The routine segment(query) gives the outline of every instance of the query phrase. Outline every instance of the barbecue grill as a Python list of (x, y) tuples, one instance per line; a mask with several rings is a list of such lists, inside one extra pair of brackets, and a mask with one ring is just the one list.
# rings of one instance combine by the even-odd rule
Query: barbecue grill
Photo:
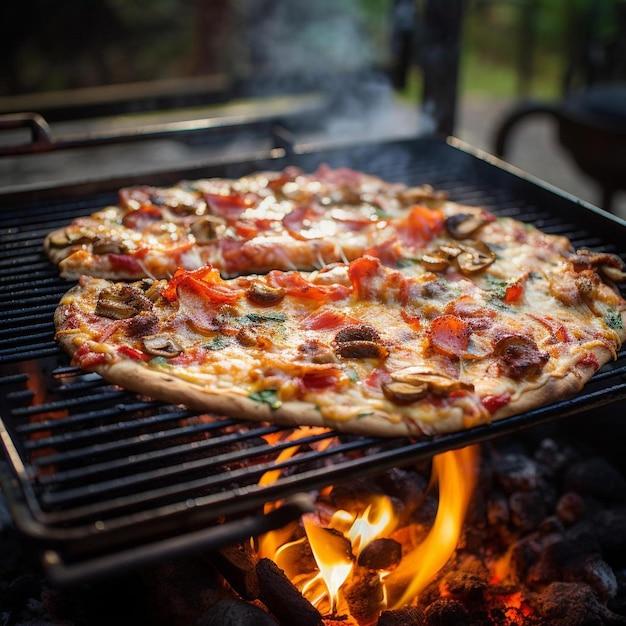
[[(61, 295), (69, 288), (41, 252), (44, 234), (115, 200), (118, 187), (140, 183), (166, 185), (185, 178), (236, 177), (261, 169), (279, 169), (292, 164), (310, 171), (322, 163), (351, 167), (407, 184), (429, 183), (447, 192), (452, 200), (485, 206), (494, 213), (532, 223), (546, 232), (568, 236), (575, 246), (616, 253), (624, 252), (626, 223), (452, 139), (427, 138), (326, 149), (303, 146), (288, 151), (278, 148), (240, 162), (204, 163), (192, 168), (69, 186), (33, 187), (0, 195), (0, 436), (6, 459), (0, 463), (0, 480), (18, 528), (35, 542), (50, 577), (58, 583), (70, 583), (187, 552), (213, 548), (276, 528), (304, 513), (310, 504), (305, 492), (356, 476), (376, 472), (536, 424), (626, 399), (626, 353), (596, 374), (584, 391), (572, 398), (468, 431), (412, 441), (405, 439), (379, 439), (326, 432), (291, 441), (267, 435), (288, 434), (289, 428), (201, 414), (141, 397), (108, 384), (97, 375), (73, 368), (54, 342), (52, 315)], [(270, 469), (282, 470), (275, 483), (259, 487), (259, 478)], [(278, 453), (298, 444), (299, 452), (276, 462)], [(279, 501), (282, 506), (265, 515), (261, 512), (264, 504)], [(324, 441), (331, 442), (325, 448), (312, 445)]]

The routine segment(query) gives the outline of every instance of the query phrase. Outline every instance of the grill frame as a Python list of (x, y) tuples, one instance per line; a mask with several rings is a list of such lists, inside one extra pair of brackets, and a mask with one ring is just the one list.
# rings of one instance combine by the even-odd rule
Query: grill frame
[[(56, 271), (43, 257), (39, 248), (45, 232), (70, 220), (77, 211), (88, 212), (113, 199), (118, 187), (140, 183), (161, 185), (204, 176), (239, 176), (257, 169), (279, 169), (291, 163), (310, 170), (322, 162), (353, 167), (410, 183), (427, 182), (452, 192), (452, 200), (483, 202), (485, 187), (492, 192), (490, 207), (537, 224), (548, 232), (576, 231), (578, 244), (616, 251), (626, 232), (625, 222), (508, 166), (453, 139), (418, 139), (319, 150), (305, 145), (289, 155), (279, 148), (239, 162), (204, 164), (192, 168), (68, 186), (36, 187), (0, 195), (0, 408), (0, 438), (6, 459), (0, 463), (0, 480), (19, 530), (36, 541), (50, 576), (59, 583), (71, 583), (202, 547), (210, 548), (277, 527), (305, 512), (311, 503), (299, 493), (360, 475), (377, 472), (446, 450), (489, 439), (559, 417), (626, 400), (626, 357), (599, 372), (580, 395), (513, 417), (465, 431), (414, 442), (343, 436), (325, 452), (303, 452), (284, 462), (283, 467), (301, 469), (310, 455), (314, 467), (284, 476), (268, 488), (255, 486), (260, 475), (275, 464), (242, 469), (240, 476), (257, 478), (254, 483), (238, 484), (226, 491), (194, 496), (192, 500), (169, 500), (172, 491), (195, 493), (212, 480), (207, 472), (224, 461), (214, 455), (185, 459), (183, 449), (212, 451), (220, 439), (183, 439), (216, 432), (240, 445), (242, 437), (226, 432), (237, 420), (225, 420), (221, 427), (211, 424), (179, 425), (180, 420), (197, 414), (157, 403), (134, 400), (134, 394), (115, 390), (92, 374), (75, 374), (52, 340), (52, 312), (60, 295), (71, 286), (57, 278)], [(260, 445), (222, 453), (239, 458), (274, 454), (294, 444)], [(80, 412), (37, 425), (27, 421), (40, 413), (75, 408)], [(242, 427), (248, 438), (289, 429), (248, 423)], [(16, 296), (29, 298), (26, 307), (14, 309), (16, 293), (7, 290), (20, 283), (19, 272), (32, 271)], [(369, 454), (319, 466), (314, 465), (337, 455), (338, 448), (348, 452), (365, 451)], [(172, 476), (188, 471), (198, 483), (196, 491), (185, 482), (168, 482)], [(263, 503), (280, 499), (285, 504), (268, 516), (258, 515)], [(158, 486), (134, 496), (127, 490), (141, 483)], [(181, 453), (184, 465), (177, 467), (159, 462)], [(143, 468), (139, 473), (127, 474), (123, 488), (116, 470)], [(62, 451), (35, 459), (33, 455), (54, 445)], [(149, 423), (159, 427), (175, 423), (179, 426), (142, 433)], [(76, 463), (94, 456), (105, 460), (82, 467)], [(205, 525), (224, 515), (233, 519), (224, 524)], [(122, 432), (137, 432), (133, 439), (115, 439)], [(75, 445), (80, 439), (95, 442), (90, 449)], [(47, 476), (41, 468), (66, 468)], [(49, 428), (50, 436), (27, 439)], [(56, 404), (40, 407), (47, 395)], [(71, 486), (55, 491), (55, 482)], [(138, 508), (140, 495), (148, 508)], [(16, 248), (27, 254), (14, 258)], [(147, 418), (139, 411), (153, 410)], [(182, 441), (168, 448), (167, 441)]]

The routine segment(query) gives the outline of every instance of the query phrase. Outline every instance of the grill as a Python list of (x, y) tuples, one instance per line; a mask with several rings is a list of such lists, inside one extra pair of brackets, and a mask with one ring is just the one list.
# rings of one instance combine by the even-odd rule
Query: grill
[[(60, 297), (69, 288), (40, 252), (43, 235), (75, 217), (115, 201), (117, 187), (136, 183), (169, 184), (186, 177), (237, 176), (259, 169), (280, 169), (291, 163), (310, 170), (323, 162), (336, 166), (347, 165), (393, 180), (414, 184), (427, 182), (448, 192), (452, 200), (485, 206), (496, 213), (530, 222), (550, 233), (569, 236), (575, 246), (619, 253), (626, 231), (624, 222), (526, 176), (485, 155), (475, 153), (456, 140), (420, 139), (321, 150), (306, 146), (289, 155), (281, 148), (244, 162), (205, 164), (196, 168), (80, 185), (30, 189), (1, 196), (0, 232), (0, 435), (6, 458), (0, 465), (0, 478), (18, 528), (33, 540), (53, 581), (69, 583), (194, 550), (212, 548), (281, 526), (310, 507), (307, 490), (407, 463), (449, 449), (485, 440), (558, 417), (592, 409), (626, 399), (626, 354), (597, 373), (583, 392), (572, 398), (472, 430), (416, 441), (404, 439), (382, 440), (327, 432), (285, 442), (289, 428), (208, 416), (132, 394), (106, 383), (97, 375), (72, 368), (53, 340), (52, 314)], [(259, 478), (270, 469), (282, 469), (280, 478), (272, 485), (258, 486)], [(282, 506), (264, 516), (262, 505), (280, 500)], [(299, 445), (293, 456), (278, 454)]]

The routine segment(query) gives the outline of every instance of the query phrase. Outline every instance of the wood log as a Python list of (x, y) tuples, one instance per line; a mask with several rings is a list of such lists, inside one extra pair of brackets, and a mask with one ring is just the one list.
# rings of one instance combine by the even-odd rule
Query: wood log
[(255, 568), (257, 562), (257, 558), (248, 542), (244, 542), (220, 549), (214, 556), (214, 563), (222, 575), (235, 591), (245, 599), (255, 599), (259, 597), (259, 588), (257, 576)]
[(375, 623), (381, 608), (384, 597), (383, 587), (377, 572), (356, 566), (355, 567), (349, 581), (343, 588), (344, 596), (348, 605), (350, 614), (355, 618), (360, 625), (369, 625)]
[(277, 622), (273, 618), (258, 607), (250, 603), (232, 598), (225, 598), (212, 606), (197, 622), (195, 626), (277, 626)]
[(282, 626), (322, 626), (322, 619), (320, 613), (300, 592), (287, 577), (283, 571), (270, 559), (264, 558), (257, 563), (256, 568), (260, 594), (260, 598)]
[(361, 552), (358, 558), (358, 564), (363, 567), (375, 570), (386, 569), (400, 562), (402, 555), (402, 548), (400, 544), (393, 539), (387, 538), (379, 538), (368, 544)]

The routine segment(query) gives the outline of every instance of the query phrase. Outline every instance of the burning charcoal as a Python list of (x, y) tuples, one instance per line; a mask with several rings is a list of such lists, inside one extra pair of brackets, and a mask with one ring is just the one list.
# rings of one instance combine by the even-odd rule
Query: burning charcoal
[(371, 501), (372, 496), (377, 495), (384, 495), (379, 487), (374, 484), (372, 480), (362, 479), (357, 479), (347, 483), (341, 483), (333, 487), (330, 497), (332, 503), (335, 507), (346, 510), (352, 513), (361, 513), (368, 505)]
[(255, 569), (257, 559), (248, 541), (237, 544), (220, 549), (216, 554), (214, 560), (217, 567), (227, 581), (243, 598), (250, 599), (254, 599), (259, 597), (259, 585)]
[(614, 598), (617, 593), (617, 581), (614, 573), (612, 569), (605, 561), (598, 557), (594, 556), (587, 559), (583, 565), (581, 574), (576, 576), (573, 580), (582, 580), (591, 586), (601, 600), (606, 601), (610, 598)]
[(377, 623), (377, 626), (422, 626), (423, 622), (423, 615), (421, 610), (413, 607), (407, 607), (402, 609), (385, 611), (382, 613)]
[(626, 619), (613, 613), (599, 602), (591, 588), (583, 583), (556, 582), (547, 586), (531, 600), (531, 606), (540, 617), (543, 623), (553, 626), (592, 626), (606, 624), (626, 624)]
[(350, 613), (359, 624), (371, 624), (375, 619), (379, 612), (384, 599), (383, 587), (377, 572), (356, 567), (354, 570), (349, 582), (343, 588), (344, 596), (348, 605)]
[(565, 524), (569, 525), (573, 524), (581, 519), (585, 512), (585, 503), (582, 497), (575, 492), (567, 492), (561, 496), (556, 507), (556, 512), (559, 519)]
[(575, 457), (575, 453), (571, 448), (558, 444), (552, 439), (544, 439), (539, 446), (534, 456), (537, 462), (541, 464), (541, 468), (547, 470), (548, 473), (554, 474), (559, 472), (566, 467), (566, 465), (572, 462)]
[(438, 498), (433, 494), (428, 494), (414, 514), (412, 520), (418, 523), (429, 527), (433, 524), (436, 514), (438, 506)]
[(554, 534), (558, 534), (564, 532), (564, 527), (562, 523), (558, 517), (554, 516), (547, 516), (541, 523), (538, 528), (539, 533), (544, 536)]
[(287, 577), (281, 569), (270, 559), (264, 558), (257, 563), (256, 570), (259, 584), (260, 598), (267, 607), (283, 626), (291, 626), (296, 623), (300, 626), (321, 626), (322, 622), (321, 615), (308, 600), (304, 598), (300, 592)]
[(386, 569), (400, 562), (402, 555), (402, 548), (400, 544), (393, 539), (385, 538), (380, 538), (371, 542), (363, 549), (358, 558), (358, 564), (366, 568), (377, 570), (382, 569)]
[(537, 488), (538, 484), (538, 475), (536, 463), (524, 454), (507, 454), (494, 458), (493, 462), (495, 477), (497, 481), (505, 492), (509, 494), (518, 491), (531, 491)]
[(399, 518), (399, 525), (404, 525), (422, 502), (427, 485), (426, 479), (417, 473), (397, 468), (394, 468), (377, 477), (376, 482), (382, 489), (384, 493), (398, 500), (402, 505), (401, 507), (393, 506)]
[(474, 574), (462, 571), (452, 570), (445, 575), (442, 580), (442, 586), (451, 597), (462, 602), (466, 605), (473, 605), (482, 602), (487, 585), (486, 581), (482, 578)]
[(507, 524), (509, 520), (509, 508), (507, 499), (500, 493), (493, 493), (487, 503), (487, 509), (486, 516), (489, 525), (495, 526)]
[(602, 457), (594, 457), (577, 463), (568, 470), (565, 477), (565, 486), (569, 489), (584, 495), (589, 495), (604, 500), (613, 501), (626, 499), (626, 482), (621, 474)]
[(509, 500), (509, 504), (511, 520), (514, 525), (521, 530), (528, 531), (537, 527), (546, 515), (545, 505), (540, 495), (535, 492), (518, 492), (511, 494)]
[(455, 600), (447, 598), (442, 598), (429, 605), (424, 611), (424, 615), (423, 622), (424, 626), (466, 626), (469, 621), (469, 616), (466, 610), (462, 604)]
[(277, 622), (267, 614), (255, 605), (232, 598), (224, 598), (208, 610), (198, 621), (196, 626), (277, 626)]
[(599, 512), (592, 518), (590, 531), (591, 530), (605, 553), (615, 554), (618, 553), (622, 554), (626, 553), (626, 508), (619, 508), (617, 509), (607, 509)]
[(511, 551), (510, 566), (517, 580), (521, 581), (526, 579), (528, 572), (538, 558), (541, 547), (536, 536), (530, 535), (519, 540), (513, 544)]

